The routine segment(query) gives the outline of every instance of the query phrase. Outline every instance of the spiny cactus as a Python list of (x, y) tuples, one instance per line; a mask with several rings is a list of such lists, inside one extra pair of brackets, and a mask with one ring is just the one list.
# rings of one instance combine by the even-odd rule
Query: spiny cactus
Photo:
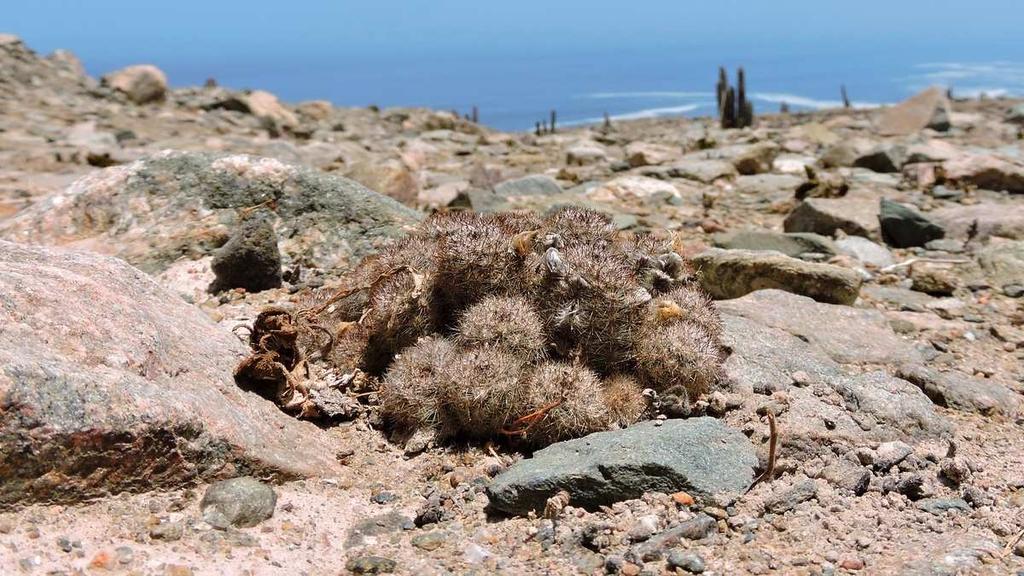
[(718, 107), (718, 112), (722, 128), (739, 128), (748, 127), (753, 124), (754, 114), (753, 106), (746, 96), (745, 74), (742, 67), (737, 70), (737, 85), (735, 89), (728, 84), (728, 79), (724, 67), (720, 67), (718, 81), (716, 85), (716, 95)]
[(351, 276), (351, 286), (327, 296), (313, 296), (294, 314), (280, 310), (272, 319), (277, 334), (286, 334), (287, 350), (276, 350), (277, 337), (258, 335), (252, 356), (235, 371), (240, 384), (273, 389), (272, 397), (288, 397), (291, 406), (300, 406), (305, 389), (303, 366), (310, 362), (320, 371), (362, 375), (372, 392), (359, 395), (373, 402), (386, 425), (397, 431), (432, 430), (439, 438), (512, 439), (537, 446), (635, 422), (650, 413), (651, 403), (684, 407), (716, 384), (721, 364), (720, 321), (709, 299), (693, 285), (692, 270), (667, 237), (617, 234), (608, 217), (586, 209), (563, 208), (542, 219), (529, 214), (437, 214), (426, 220), (405, 239), (363, 262)]

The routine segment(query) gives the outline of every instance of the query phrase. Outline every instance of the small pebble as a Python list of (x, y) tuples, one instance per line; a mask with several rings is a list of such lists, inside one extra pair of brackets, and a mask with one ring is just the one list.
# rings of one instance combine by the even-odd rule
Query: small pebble
[(674, 550), (668, 554), (667, 562), (669, 567), (680, 568), (687, 572), (695, 574), (703, 573), (705, 569), (705, 563), (702, 557), (695, 553), (678, 550)]

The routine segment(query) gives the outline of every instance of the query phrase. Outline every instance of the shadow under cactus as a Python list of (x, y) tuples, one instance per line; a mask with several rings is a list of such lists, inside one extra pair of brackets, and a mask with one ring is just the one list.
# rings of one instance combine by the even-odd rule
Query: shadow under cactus
[(659, 412), (682, 416), (691, 401), (717, 383), (722, 360), (719, 318), (709, 299), (693, 285), (690, 267), (674, 248), (670, 237), (618, 234), (606, 216), (586, 209), (564, 208), (543, 219), (523, 213), (446, 213), (429, 218), (407, 237), (359, 265), (345, 290), (316, 294), (294, 311), (266, 310), (257, 321), (250, 339), (254, 353), (235, 369), (239, 385), (260, 391), (287, 410), (309, 417), (324, 416), (320, 401), (328, 390), (374, 412), (388, 427), (404, 436), (427, 432), (441, 439), (507, 439), (533, 447), (629, 424)]

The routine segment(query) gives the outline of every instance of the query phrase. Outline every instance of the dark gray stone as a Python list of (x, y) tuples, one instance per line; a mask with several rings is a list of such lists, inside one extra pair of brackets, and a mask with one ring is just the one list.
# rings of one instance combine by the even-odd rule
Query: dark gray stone
[(908, 206), (882, 198), (880, 202), (879, 221), (883, 240), (892, 247), (903, 248), (923, 246), (928, 242), (945, 236), (945, 231), (943, 227), (933, 222)]
[(214, 253), (211, 268), (217, 278), (210, 287), (210, 293), (237, 288), (243, 288), (250, 293), (280, 287), (282, 283), (281, 259), (277, 236), (271, 224), (266, 218), (256, 217), (244, 221), (228, 242)]
[(837, 249), (830, 238), (812, 233), (782, 233), (765, 230), (745, 230), (736, 232), (715, 234), (713, 238), (713, 244), (717, 247), (728, 249), (736, 249), (766, 251), (776, 251), (792, 257), (797, 257), (806, 253), (815, 253), (833, 255), (837, 254)]
[(701, 513), (693, 518), (682, 522), (676, 526), (655, 535), (632, 551), (633, 555), (644, 562), (656, 560), (662, 557), (667, 549), (677, 546), (684, 540), (701, 540), (717, 533), (717, 521), (706, 513)]
[(890, 173), (899, 172), (907, 157), (907, 150), (905, 146), (897, 144), (882, 144), (870, 150), (854, 160), (854, 166), (869, 169), (876, 172), (885, 173)]
[(935, 199), (954, 201), (958, 201), (964, 197), (965, 193), (961, 190), (955, 188), (951, 188), (941, 185), (937, 185), (932, 189), (931, 194)]
[(496, 195), (504, 198), (516, 196), (532, 196), (539, 195), (544, 196), (562, 194), (562, 189), (557, 182), (552, 177), (538, 174), (505, 181), (495, 185), (493, 190)]
[(832, 236), (839, 230), (853, 236), (877, 237), (878, 225), (877, 199), (858, 194), (839, 198), (808, 198), (802, 201), (786, 218), (783, 223), (785, 232), (806, 232)]
[(230, 526), (239, 527), (250, 527), (255, 526), (273, 516), (277, 498), (276, 494), (270, 486), (250, 477), (239, 477), (218, 482), (209, 486), (200, 504), (204, 521), (218, 529), (226, 529)]
[(740, 495), (752, 481), (757, 459), (754, 449), (746, 437), (715, 419), (703, 417), (694, 419), (644, 422), (622, 430), (595, 433), (583, 438), (556, 443), (517, 463), (496, 477), (487, 490), (492, 509), (515, 514), (525, 514), (530, 511), (542, 511), (548, 498), (561, 490), (569, 491), (572, 505), (589, 509), (641, 496), (645, 492), (687, 492), (699, 500), (710, 501), (717, 497), (730, 498)]
[(871, 477), (870, 471), (862, 465), (856, 464), (845, 459), (836, 459), (823, 469), (820, 477), (839, 489), (847, 490), (858, 496), (864, 494), (869, 486)]
[(792, 510), (801, 503), (813, 499), (817, 497), (817, 488), (813, 480), (809, 479), (805, 479), (786, 489), (771, 495), (764, 505), (765, 512), (777, 514), (781, 514)]
[(705, 563), (702, 557), (698, 554), (682, 550), (674, 550), (667, 556), (667, 563), (668, 567), (681, 569), (688, 573), (699, 574), (704, 572), (705, 568)]
[(352, 558), (346, 563), (345, 568), (351, 573), (356, 575), (371, 574), (386, 574), (393, 573), (397, 567), (397, 563), (393, 560), (385, 557), (375, 556), (361, 556)]
[(882, 268), (893, 265), (895, 261), (891, 252), (883, 246), (876, 243), (869, 239), (858, 236), (848, 236), (835, 241), (835, 245), (839, 252), (853, 257), (865, 264), (878, 268)]
[(913, 453), (913, 448), (904, 442), (900, 441), (892, 441), (883, 443), (877, 448), (873, 454), (872, 462), (874, 469), (880, 472), (885, 472), (897, 465)]
[(719, 309), (729, 315), (746, 317), (762, 325), (780, 328), (815, 346), (837, 362), (845, 364), (887, 364), (908, 362), (920, 358), (912, 346), (893, 332), (884, 314), (874, 310), (816, 302), (810, 298), (779, 290), (760, 290), (740, 298), (716, 303)]
[(960, 411), (991, 415), (1000, 414), (1013, 416), (1019, 409), (1019, 402), (1013, 392), (996, 382), (971, 377), (959, 372), (941, 372), (920, 364), (909, 364), (900, 367), (897, 371), (897, 375), (920, 388), (936, 405)]
[(951, 510), (962, 512), (969, 512), (971, 508), (967, 502), (959, 498), (952, 498), (948, 499), (940, 498), (925, 498), (916, 502), (916, 507), (921, 510), (937, 515), (942, 515)]

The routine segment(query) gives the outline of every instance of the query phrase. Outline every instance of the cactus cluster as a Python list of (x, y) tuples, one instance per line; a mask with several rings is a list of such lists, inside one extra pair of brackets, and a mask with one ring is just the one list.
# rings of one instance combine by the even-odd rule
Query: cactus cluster
[(534, 447), (632, 423), (666, 405), (683, 410), (717, 381), (721, 363), (720, 321), (708, 298), (694, 286), (691, 271), (668, 237), (618, 234), (606, 216), (586, 209), (564, 208), (543, 219), (527, 214), (435, 214), (404, 239), (359, 265), (347, 289), (309, 303), (296, 316), (300, 335), (294, 340), (308, 357), (316, 356), (337, 372), (366, 373), (375, 383), (379, 414), (391, 429), (407, 433), (428, 429), (441, 438), (481, 439), (514, 438)]
[(716, 95), (719, 118), (722, 128), (742, 128), (752, 126), (754, 117), (753, 104), (746, 98), (745, 73), (742, 67), (737, 70), (737, 84), (735, 88), (729, 85), (727, 74), (724, 67), (720, 67), (718, 81), (716, 85)]

